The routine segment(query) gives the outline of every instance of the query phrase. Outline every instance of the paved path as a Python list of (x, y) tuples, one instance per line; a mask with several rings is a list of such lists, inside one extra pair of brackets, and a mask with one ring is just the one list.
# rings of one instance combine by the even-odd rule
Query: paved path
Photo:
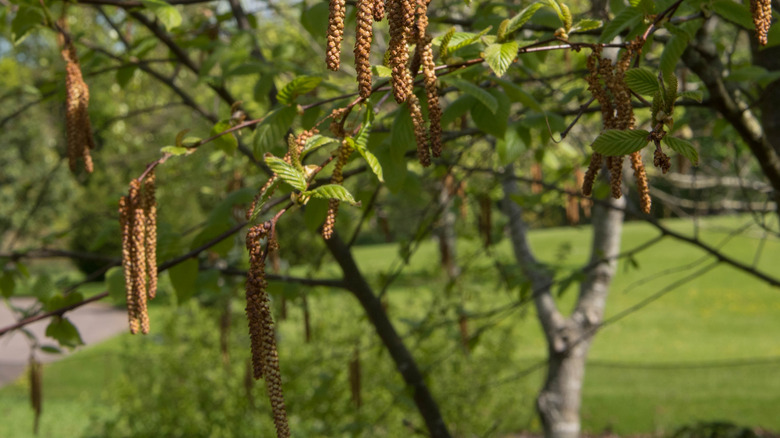
[[(78, 328), (82, 338), (86, 345), (94, 344), (127, 330), (127, 316), (126, 312), (103, 303), (96, 302), (88, 304), (66, 314), (70, 321)], [(17, 331), (0, 337), (0, 387), (12, 382), (24, 373), (28, 362), (30, 350), (28, 337)], [(56, 341), (45, 337), (45, 331), (50, 319), (46, 319), (27, 326), (42, 344), (56, 345)], [(16, 322), (14, 315), (4, 303), (0, 303), (0, 328)], [(52, 362), (60, 359), (68, 354), (47, 354), (39, 351), (35, 355), (43, 362)], [(11, 298), (12, 305), (19, 307), (28, 307), (36, 301), (32, 298)]]

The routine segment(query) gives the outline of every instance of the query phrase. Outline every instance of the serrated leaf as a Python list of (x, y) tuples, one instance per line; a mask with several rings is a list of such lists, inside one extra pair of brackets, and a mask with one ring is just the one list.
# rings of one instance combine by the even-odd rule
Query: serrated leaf
[[(440, 39), (438, 42), (440, 48), (440, 52), (439, 54), (440, 58), (445, 59), (447, 58), (449, 51), (449, 45), (453, 36), (454, 36), (456, 29), (455, 27), (451, 27)], [(437, 43), (438, 38), (434, 39), (434, 44)]]
[(675, 70), (677, 63), (688, 44), (689, 40), (683, 33), (671, 36), (665, 45), (660, 60), (660, 68), (663, 74), (666, 75), (671, 73)]
[(271, 151), (274, 146), (284, 140), (288, 130), (293, 123), (297, 114), (297, 109), (292, 106), (285, 106), (270, 113), (260, 124), (255, 131), (253, 139), (253, 152), (256, 157), (260, 157), (265, 153)]
[(661, 140), (673, 150), (687, 158), (693, 165), (698, 165), (698, 153), (693, 145), (690, 141), (681, 138), (670, 136), (666, 136)]
[(641, 95), (654, 95), (656, 91), (658, 91), (660, 87), (658, 80), (657, 75), (649, 69), (644, 67), (628, 69), (625, 74), (625, 80), (630, 89)]
[(384, 182), (383, 175), (383, 171), (380, 163), (374, 154), (369, 151), (367, 146), (368, 142), (368, 138), (371, 127), (371, 123), (366, 123), (354, 139), (348, 139), (351, 145), (364, 159), (369, 165), (372, 171), (377, 177), (380, 182)]
[(493, 114), (495, 114), (498, 108), (498, 102), (495, 97), (484, 89), (472, 83), (462, 79), (456, 78), (447, 78), (446, 82), (456, 87), (461, 91), (470, 95), (477, 99), (481, 103)]
[(276, 188), (280, 184), (279, 179), (274, 179), (271, 183), (266, 189), (259, 197), (250, 216), (249, 222), (254, 223), (259, 216), (263, 206), (274, 192)]
[(279, 158), (269, 154), (265, 155), (264, 160), (271, 170), (277, 174), (282, 180), (294, 188), (300, 191), (305, 191), (307, 187), (307, 183), (305, 177), (302, 172), (300, 172), (292, 165)]
[(533, 16), (540, 8), (544, 6), (541, 2), (534, 2), (521, 11), (509, 20), (506, 30), (507, 35), (511, 34), (520, 28), (533, 17)]
[(703, 93), (700, 91), (684, 91), (678, 95), (678, 99), (683, 99), (681, 98), (689, 99), (693, 100), (699, 103), (701, 103), (703, 99)]
[(611, 41), (625, 29), (638, 25), (643, 20), (643, 13), (639, 8), (633, 6), (625, 8), (610, 21), (605, 25), (599, 40), (600, 43), (607, 43)]
[(466, 32), (455, 32), (450, 39), (449, 43), (447, 48), (450, 53), (474, 43), (478, 41), (483, 36), (488, 33), (492, 29), (489, 27), (478, 33)]
[(299, 76), (294, 79), (281, 88), (277, 94), (277, 100), (281, 103), (287, 105), (294, 103), (298, 96), (305, 94), (315, 89), (323, 79), (319, 77), (309, 76)]
[(579, 21), (571, 28), (570, 33), (577, 32), (583, 32), (600, 28), (603, 23), (599, 20), (587, 19), (583, 19)]
[(377, 77), (382, 78), (388, 78), (392, 76), (392, 70), (389, 68), (383, 65), (376, 65), (372, 66), (372, 74)]
[(502, 76), (512, 64), (517, 56), (519, 45), (515, 40), (501, 44), (490, 44), (484, 51), (484, 58), (488, 65), (492, 69), (496, 76)]
[(607, 130), (597, 137), (592, 146), (593, 150), (607, 156), (620, 156), (627, 155), (642, 149), (647, 145), (648, 141), (649, 132), (644, 130)]
[(325, 136), (319, 134), (315, 134), (308, 139), (305, 144), (301, 152), (301, 160), (308, 154), (316, 150), (321, 147), (331, 143), (338, 142), (338, 140), (334, 138)]
[(168, 31), (169, 31), (181, 25), (182, 21), (181, 15), (175, 7), (161, 0), (141, 0), (144, 6), (152, 11)]
[(340, 185), (334, 184), (327, 184), (319, 187), (311, 191), (305, 192), (304, 194), (315, 198), (330, 199), (337, 199), (356, 206), (359, 204), (347, 189)]
[[(233, 155), (238, 147), (238, 141), (232, 132), (216, 137), (213, 141), (215, 146), (227, 155)], [(211, 131), (211, 136), (218, 135), (231, 127), (229, 120), (221, 120), (214, 125)]]
[(194, 295), (196, 290), (199, 267), (197, 258), (190, 258), (172, 267), (168, 270), (170, 280), (176, 294), (178, 304), (182, 304)]

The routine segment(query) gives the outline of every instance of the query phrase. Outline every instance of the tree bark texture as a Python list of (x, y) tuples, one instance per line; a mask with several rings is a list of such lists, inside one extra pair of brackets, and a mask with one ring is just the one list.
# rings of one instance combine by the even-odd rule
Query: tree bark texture
[(534, 304), (548, 344), (548, 364), (545, 382), (537, 398), (537, 408), (546, 437), (563, 438), (574, 438), (580, 435), (581, 426), (580, 417), (581, 395), (587, 356), (593, 336), (602, 320), (610, 284), (616, 269), (621, 237), (624, 214), (625, 198), (595, 204), (593, 212), (593, 237), (590, 261), (583, 270), (587, 276), (581, 284), (577, 303), (570, 317), (564, 317), (560, 312), (551, 291), (553, 279), (548, 270), (536, 261), (527, 240), (527, 228), (521, 218), (522, 210), (510, 197), (517, 192), (516, 182), (511, 178), (512, 170), (508, 168), (510, 177), (503, 181), (504, 195), (504, 210), (509, 218), (509, 230), (515, 256), (523, 271), (532, 283)]
[(339, 234), (334, 232), (331, 238), (325, 241), (328, 249), (343, 271), (346, 288), (357, 298), (382, 341), (390, 354), (405, 382), (412, 391), (414, 401), (425, 422), (431, 437), (436, 438), (449, 438), (450, 434), (442, 417), (438, 406), (425, 383), (424, 378), (411, 354), (394, 328), (383, 308), (381, 302), (375, 294), (357, 266), (349, 248), (340, 238)]

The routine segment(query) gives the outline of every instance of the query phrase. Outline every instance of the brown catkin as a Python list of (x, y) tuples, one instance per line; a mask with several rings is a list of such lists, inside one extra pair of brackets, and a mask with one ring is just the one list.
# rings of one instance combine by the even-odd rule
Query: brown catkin
[(443, 149), (441, 120), (442, 112), (439, 100), (439, 93), (433, 55), (431, 38), (426, 35), (423, 41), (417, 43), (422, 45), (421, 56), (429, 119), (429, 137), (431, 150), (434, 157), (440, 157)]
[(671, 167), (671, 163), (670, 159), (660, 148), (658, 145), (654, 153), (654, 166), (661, 168), (663, 174), (667, 173)]
[(343, 39), (345, 11), (345, 0), (329, 0), (329, 11), (327, 37), (326, 62), (327, 68), (333, 71), (338, 71), (340, 67), (341, 44)]
[[(341, 184), (343, 181), (343, 177), (342, 170), (353, 150), (345, 138), (343, 139), (338, 150), (338, 154), (331, 179), (331, 184)], [(338, 199), (332, 198), (329, 202), (326, 219), (322, 231), (322, 235), (326, 240), (331, 238), (334, 230), (336, 217), (337, 216), (340, 203)]]
[(133, 219), (133, 234), (132, 238), (134, 247), (133, 251), (134, 257), (133, 297), (135, 301), (142, 334), (148, 334), (149, 330), (149, 322), (147, 304), (146, 252), (145, 248), (146, 242), (146, 216), (143, 209), (140, 206), (134, 210)]
[(589, 166), (585, 175), (583, 179), (582, 187), (582, 191), (583, 195), (587, 196), (591, 196), (594, 183), (603, 162), (603, 157), (599, 152), (594, 152), (591, 158)]
[(267, 222), (251, 228), (247, 234), (246, 244), (250, 257), (250, 267), (246, 283), (247, 315), (249, 323), (250, 338), (252, 354), (253, 372), (255, 378), (264, 378), (272, 409), (278, 438), (288, 438), (290, 434), (282, 387), (282, 382), (275, 337), (275, 333), (264, 269), (267, 252), (263, 251), (261, 239), (267, 237), (272, 225)]
[(651, 198), (649, 194), (648, 181), (641, 155), (641, 151), (636, 151), (630, 155), (631, 163), (636, 181), (639, 195), (640, 207), (644, 213), (649, 214), (651, 207)]
[(359, 93), (361, 97), (366, 98), (371, 94), (372, 81), (371, 66), (369, 58), (371, 50), (373, 14), (374, 0), (357, 0), (357, 22), (356, 41), (354, 50), (355, 60), (355, 66), (357, 73), (357, 79), (359, 86)]
[(607, 165), (610, 172), (610, 178), (611, 194), (613, 198), (617, 199), (622, 196), (622, 172), (623, 156), (611, 156), (607, 158)]
[(405, 102), (413, 87), (413, 80), (407, 64), (409, 60), (408, 40), (413, 30), (414, 12), (410, 0), (388, 0), (387, 11), (389, 26), (390, 40), (388, 44), (388, 64), (392, 71), (392, 84), (394, 98), (398, 104)]
[(125, 281), (126, 299), (128, 314), (129, 329), (132, 334), (138, 333), (140, 327), (138, 313), (133, 292), (134, 277), (133, 254), (134, 249), (133, 242), (133, 221), (130, 213), (133, 209), (132, 200), (133, 190), (131, 185), (131, 191), (129, 195), (120, 198), (119, 207), (120, 227), (122, 231), (122, 263)]
[(373, 3), (372, 13), (374, 21), (377, 22), (381, 21), (384, 17), (385, 13), (385, 0), (374, 0)]
[(431, 160), (428, 139), (428, 132), (426, 128), (419, 100), (416, 95), (410, 94), (408, 97), (407, 103), (411, 116), (414, 127), (415, 138), (416, 136), (418, 158), (421, 164), (425, 167), (431, 166)]
[(147, 274), (149, 280), (147, 290), (148, 298), (151, 299), (155, 298), (157, 289), (157, 256), (156, 252), (157, 246), (157, 214), (156, 191), (156, 179), (154, 169), (147, 174), (144, 183), (143, 206), (145, 214), (145, 228), (146, 234), (145, 251), (145, 258)]
[(67, 153), (69, 161), (69, 166), (72, 172), (77, 171), (77, 163), (80, 158), (84, 161), (85, 170), (90, 173), (94, 170), (90, 150), (94, 149), (95, 145), (88, 113), (89, 90), (83, 78), (75, 49), (69, 39), (61, 37), (63, 47), (61, 54), (66, 63), (66, 123)]
[(772, 14), (771, 0), (751, 0), (750, 5), (753, 21), (755, 25), (757, 39), (761, 45), (766, 45), (768, 41), (768, 32), (771, 24)]

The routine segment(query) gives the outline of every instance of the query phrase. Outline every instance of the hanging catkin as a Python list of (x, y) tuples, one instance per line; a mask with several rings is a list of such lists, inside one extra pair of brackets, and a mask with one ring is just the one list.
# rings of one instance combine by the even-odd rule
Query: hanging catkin
[(766, 45), (768, 41), (768, 32), (771, 24), (772, 12), (771, 0), (750, 0), (750, 7), (758, 41), (762, 45)]
[(326, 64), (328, 69), (335, 71), (339, 71), (340, 65), (341, 43), (343, 39), (345, 11), (345, 0), (329, 0), (329, 12), (327, 37)]
[(90, 150), (94, 149), (95, 145), (88, 113), (89, 89), (83, 79), (76, 51), (69, 37), (59, 35), (62, 47), (61, 54), (66, 64), (66, 125), (67, 151), (69, 166), (72, 172), (77, 171), (77, 164), (79, 159), (83, 160), (85, 169), (90, 174), (93, 170), (93, 164)]
[(357, 5), (357, 24), (356, 41), (354, 50), (356, 71), (360, 97), (366, 98), (371, 94), (372, 78), (370, 61), (369, 58), (371, 50), (373, 17), (373, 8), (375, 4), (374, 0), (358, 0)]
[(269, 244), (271, 239), (268, 235), (271, 229), (271, 224), (267, 222), (252, 227), (246, 235), (246, 244), (250, 257), (250, 265), (246, 285), (246, 296), (247, 304), (246, 311), (248, 319), (252, 354), (253, 374), (256, 379), (264, 378), (272, 409), (278, 438), (288, 438), (290, 434), (282, 387), (282, 383), (277, 351), (274, 326), (270, 308), (270, 299), (267, 292), (267, 284), (265, 278), (265, 261), (267, 254), (262, 245), (262, 239), (269, 238)]
[[(338, 150), (338, 154), (337, 158), (331, 179), (331, 184), (341, 184), (343, 181), (343, 177), (342, 170), (353, 150), (353, 149), (348, 143), (346, 139), (341, 141), (341, 145)], [(340, 204), (338, 199), (333, 198), (329, 200), (329, 205), (325, 222), (323, 226), (322, 235), (326, 240), (331, 238), (334, 230), (336, 218)]]

